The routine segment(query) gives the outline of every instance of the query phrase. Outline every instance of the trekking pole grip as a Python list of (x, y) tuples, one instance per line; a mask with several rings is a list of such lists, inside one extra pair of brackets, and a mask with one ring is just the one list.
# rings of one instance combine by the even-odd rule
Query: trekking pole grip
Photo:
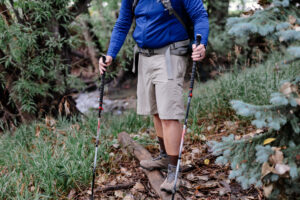
[[(101, 77), (101, 83), (100, 90), (99, 105), (99, 117), (101, 117), (101, 112), (103, 109), (103, 99), (104, 93), (105, 77), (105, 71), (104, 71)], [(104, 56), (102, 56), (103, 63), (106, 63), (106, 57)]]
[[(192, 74), (190, 83), (190, 87), (191, 91), (193, 88), (195, 75), (196, 71), (197, 64), (194, 60), (192, 71)], [(199, 46), (201, 42), (202, 37), (201, 34), (197, 34), (196, 39), (196, 46)], [(192, 96), (192, 91), (190, 92), (190, 96)]]
[(201, 42), (202, 36), (201, 34), (197, 34), (196, 37), (196, 45), (199, 46)]

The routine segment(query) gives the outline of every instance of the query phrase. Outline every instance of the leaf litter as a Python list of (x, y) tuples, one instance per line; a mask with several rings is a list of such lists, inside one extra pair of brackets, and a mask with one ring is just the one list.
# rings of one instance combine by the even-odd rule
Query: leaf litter
[[(214, 121), (213, 125), (210, 120), (201, 119), (198, 123), (204, 123), (206, 127), (199, 138), (199, 134), (187, 135), (185, 141), (182, 162), (182, 184), (179, 191), (186, 200), (192, 200), (196, 199), (203, 200), (236, 200), (241, 199), (245, 200), (256, 199), (264, 199), (262, 190), (254, 187), (245, 190), (234, 180), (230, 180), (228, 177), (230, 170), (230, 165), (220, 166), (214, 163), (216, 158), (210, 153), (207, 145), (205, 144), (207, 140), (216, 139), (221, 139), (221, 137), (234, 134), (238, 137), (243, 137), (244, 133), (262, 132), (262, 130), (258, 130), (251, 125), (240, 122), (225, 121)], [(131, 155), (129, 155), (116, 144), (111, 147), (112, 158), (110, 166), (99, 166), (97, 173), (95, 199), (107, 199), (111, 200), (128, 199), (126, 200), (141, 199), (156, 200), (160, 199), (151, 187), (147, 177), (139, 166), (139, 162)], [(85, 191), (81, 192), (77, 192), (73, 199), (84, 200), (88, 200), (90, 195), (90, 187)], [(156, 138), (153, 128), (140, 134), (133, 135), (134, 139), (139, 141), (140, 137), (145, 137), (146, 132), (151, 140)], [(159, 154), (159, 148), (158, 144), (152, 144), (146, 143), (145, 148), (154, 156)], [(96, 192), (113, 185), (117, 187), (126, 184), (131, 186), (125, 189), (118, 189), (102, 192)], [(163, 175), (166, 176), (166, 172), (162, 171)], [(74, 191), (72, 190), (72, 197)]]

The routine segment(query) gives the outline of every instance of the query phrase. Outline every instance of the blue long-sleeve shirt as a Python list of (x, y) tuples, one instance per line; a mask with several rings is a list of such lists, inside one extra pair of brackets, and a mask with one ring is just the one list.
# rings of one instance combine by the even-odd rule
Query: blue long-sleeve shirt
[[(159, 48), (175, 42), (188, 39), (188, 34), (184, 27), (174, 15), (169, 15), (169, 13), (158, 0), (139, 0), (139, 2), (134, 13), (136, 21), (136, 26), (132, 36), (140, 48)], [(202, 0), (171, 0), (172, 6), (187, 25), (188, 19), (193, 23), (195, 36), (198, 34), (202, 35), (201, 44), (207, 45), (209, 29), (208, 15), (203, 5)], [(113, 30), (107, 55), (109, 55), (115, 58), (122, 46), (131, 26), (133, 20), (132, 5), (134, 0), (122, 0), (122, 2), (119, 16)]]

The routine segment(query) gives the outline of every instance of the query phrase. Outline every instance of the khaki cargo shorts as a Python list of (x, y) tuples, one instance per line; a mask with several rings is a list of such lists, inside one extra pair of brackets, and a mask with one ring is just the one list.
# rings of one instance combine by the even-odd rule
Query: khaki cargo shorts
[(164, 55), (154, 55), (149, 57), (139, 54), (138, 69), (137, 99), (137, 114), (144, 115), (150, 115), (159, 114), (160, 119), (171, 120), (179, 120), (184, 119), (185, 115), (184, 103), (183, 96), (183, 83), (186, 70), (187, 62), (187, 57), (183, 56), (171, 55), (172, 65), (173, 80), (168, 80), (167, 67), (165, 57)]

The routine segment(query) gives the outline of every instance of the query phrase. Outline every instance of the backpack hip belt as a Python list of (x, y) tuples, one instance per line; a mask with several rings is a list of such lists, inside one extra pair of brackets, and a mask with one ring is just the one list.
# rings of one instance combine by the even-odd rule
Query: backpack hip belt
[(154, 55), (160, 55), (164, 54), (165, 56), (167, 68), (168, 78), (169, 80), (173, 80), (173, 76), (172, 63), (171, 55), (174, 55), (183, 56), (188, 54), (189, 47), (190, 41), (189, 39), (187, 40), (181, 41), (173, 43), (164, 47), (156, 49), (153, 49), (141, 48), (136, 45), (135, 44), (134, 51), (133, 71), (134, 73), (136, 68), (136, 67), (138, 64), (138, 58), (139, 54), (141, 54), (145, 56), (150, 57)]

